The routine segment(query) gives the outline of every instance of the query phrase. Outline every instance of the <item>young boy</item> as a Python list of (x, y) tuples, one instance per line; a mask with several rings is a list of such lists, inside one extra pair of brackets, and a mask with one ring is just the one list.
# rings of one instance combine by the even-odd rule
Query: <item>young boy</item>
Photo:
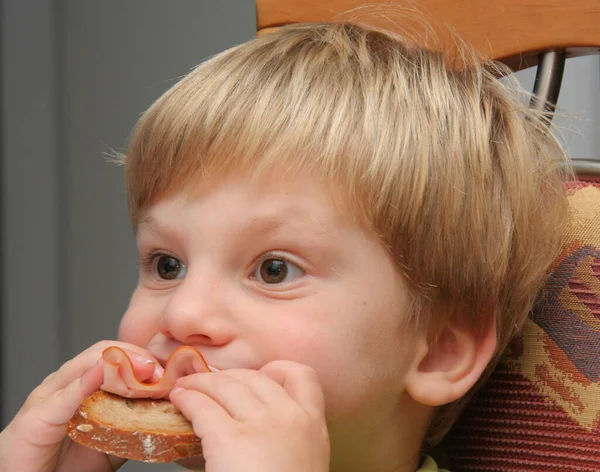
[(183, 377), (168, 397), (192, 423), (203, 444), (204, 456), (181, 464), (209, 472), (350, 472), (438, 470), (430, 457), (423, 462), (423, 447), (439, 441), (526, 317), (559, 246), (566, 205), (561, 186), (567, 159), (540, 116), (517, 101), (495, 77), (496, 69), (476, 62), (449, 65), (443, 55), (418, 48), (392, 35), (351, 25), (316, 24), (290, 26), (225, 52), (204, 63), (159, 99), (141, 118), (124, 161), (130, 208), (141, 261), (139, 282), (120, 326), (119, 342), (103, 341), (70, 360), (36, 389), (0, 438), (0, 471), (111, 471), (123, 462), (66, 440), (66, 424), (82, 400), (102, 385), (101, 350), (112, 344), (128, 350), (140, 378), (158, 377), (169, 354), (182, 344), (197, 347), (216, 372)]

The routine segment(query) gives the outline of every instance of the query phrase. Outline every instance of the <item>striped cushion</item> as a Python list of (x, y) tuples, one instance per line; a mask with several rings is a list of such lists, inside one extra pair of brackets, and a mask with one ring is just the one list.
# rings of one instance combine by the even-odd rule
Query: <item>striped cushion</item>
[(567, 187), (573, 217), (566, 244), (552, 271), (545, 296), (537, 304), (520, 337), (511, 344), (504, 358), (482, 390), (474, 397), (463, 416), (450, 433), (447, 448), (452, 472), (600, 471), (600, 183), (572, 182)]

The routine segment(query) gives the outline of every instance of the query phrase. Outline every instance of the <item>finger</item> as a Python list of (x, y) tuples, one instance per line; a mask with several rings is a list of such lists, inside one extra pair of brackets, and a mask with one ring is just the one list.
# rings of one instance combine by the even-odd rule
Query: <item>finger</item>
[(131, 344), (114, 341), (101, 341), (87, 349), (80, 354), (63, 365), (58, 371), (53, 381), (57, 390), (65, 387), (74, 380), (82, 375), (88, 368), (96, 363), (102, 356), (103, 351), (109, 347), (116, 346), (124, 350), (132, 362), (135, 374), (144, 375), (144, 380), (150, 377), (153, 373), (156, 366), (160, 366), (158, 362), (147, 350)]
[(226, 410), (213, 399), (205, 394), (195, 390), (189, 390), (181, 387), (177, 387), (171, 391), (169, 398), (173, 404), (192, 424), (194, 432), (198, 437), (202, 439), (212, 432), (230, 428), (234, 420)]
[(54, 393), (49, 398), (30, 409), (22, 415), (18, 422), (18, 428), (21, 434), (37, 445), (42, 446), (56, 444), (65, 439), (66, 431), (66, 424), (74, 414), (81, 402), (99, 388), (103, 378), (101, 365), (97, 364), (84, 373), (81, 377), (75, 380), (65, 388)]
[(118, 346), (124, 349), (130, 358), (132, 362), (134, 373), (140, 380), (146, 380), (156, 375), (156, 372), (161, 373), (162, 369), (158, 363), (146, 350), (130, 344), (108, 341), (102, 341), (87, 349), (69, 361), (64, 364), (54, 373), (47, 377), (41, 385), (32, 392), (25, 405), (27, 408), (32, 406), (47, 398), (56, 392), (65, 388), (76, 379), (81, 377), (88, 369), (95, 365), (102, 356), (102, 352), (109, 346)]
[(194, 390), (203, 393), (215, 401), (224, 408), (231, 417), (237, 420), (241, 420), (248, 417), (258, 409), (263, 407), (263, 403), (259, 400), (250, 388), (243, 382), (231, 376), (225, 375), (221, 372), (217, 373), (208, 373), (194, 374), (178, 379), (176, 385), (190, 390)]
[(323, 416), (325, 413), (325, 404), (323, 392), (320, 382), (316, 373), (313, 369), (305, 365), (290, 361), (285, 361), (279, 360), (268, 363), (259, 370), (282, 386), (285, 391), (300, 405), (307, 411)]
[(255, 370), (243, 369), (229, 369), (220, 373), (220, 375), (224, 375), (232, 377), (244, 383), (253, 393), (260, 402), (267, 405), (277, 405), (291, 400), (289, 394), (285, 391), (281, 385), (276, 382), (271, 378), (263, 373)]

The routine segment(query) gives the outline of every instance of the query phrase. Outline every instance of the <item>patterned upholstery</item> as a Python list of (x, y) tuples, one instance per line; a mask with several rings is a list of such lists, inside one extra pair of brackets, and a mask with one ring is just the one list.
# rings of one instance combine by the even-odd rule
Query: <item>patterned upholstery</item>
[(484, 387), (473, 399), (462, 418), (451, 432), (446, 445), (451, 471), (458, 472), (600, 471), (600, 182), (572, 182), (567, 185), (572, 215), (568, 239), (551, 273), (547, 289), (529, 319), (520, 338), (513, 342), (502, 361)]

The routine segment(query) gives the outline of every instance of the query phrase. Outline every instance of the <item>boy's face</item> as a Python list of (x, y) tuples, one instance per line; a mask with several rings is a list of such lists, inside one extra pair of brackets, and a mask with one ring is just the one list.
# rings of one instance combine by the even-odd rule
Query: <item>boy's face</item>
[(347, 424), (346, 418), (361, 416), (376, 421), (390, 415), (404, 389), (404, 378), (413, 361), (414, 339), (405, 328), (408, 295), (402, 279), (389, 253), (379, 240), (334, 206), (327, 192), (313, 180), (298, 176), (293, 179), (273, 178), (257, 183), (233, 177), (194, 192), (194, 196), (183, 193), (159, 201), (144, 213), (136, 237), (142, 263), (138, 285), (120, 327), (120, 339), (149, 349), (162, 362), (180, 345), (192, 345), (200, 351), (210, 365), (218, 369), (237, 368), (257, 369), (272, 360), (291, 360), (308, 365), (317, 372), (325, 393), (328, 420)]

